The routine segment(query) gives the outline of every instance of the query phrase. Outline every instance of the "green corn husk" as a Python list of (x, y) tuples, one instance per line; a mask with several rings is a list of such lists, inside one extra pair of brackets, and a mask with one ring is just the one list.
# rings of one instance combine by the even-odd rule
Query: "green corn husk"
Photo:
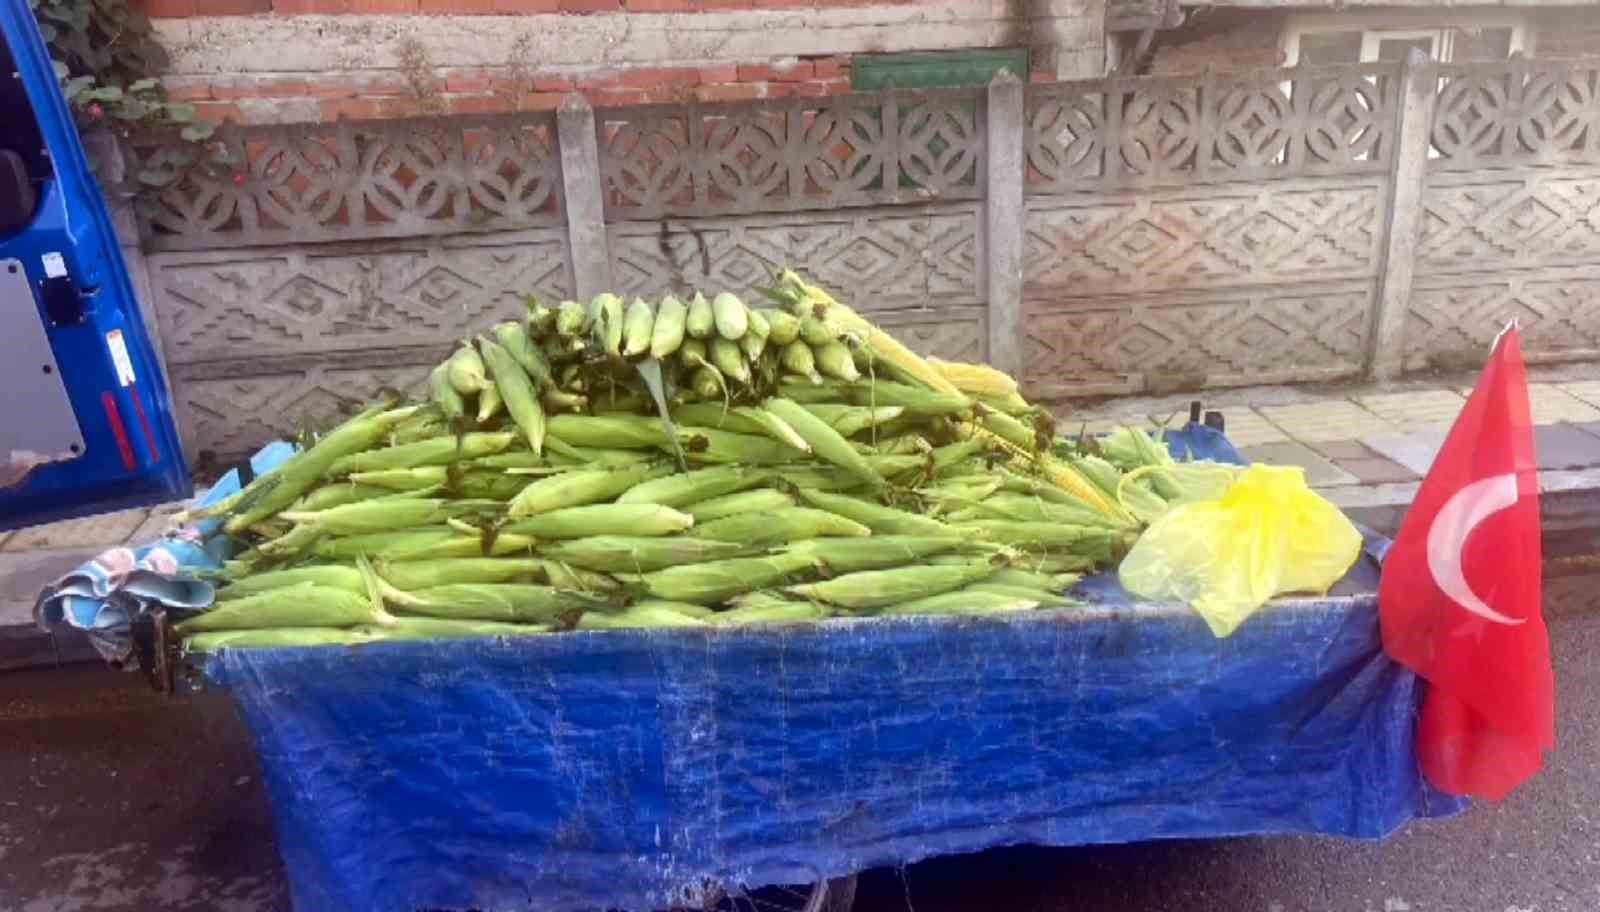
[(205, 612), (180, 622), (174, 629), (181, 636), (208, 631), (275, 628), (280, 627), (346, 627), (364, 624), (386, 625), (393, 619), (365, 594), (304, 582), (296, 585), (273, 589), (221, 602)]
[(786, 492), (768, 488), (762, 488), (709, 499), (689, 506), (686, 510), (694, 519), (697, 525), (714, 520), (746, 513), (772, 511), (795, 506), (795, 498)]
[[(783, 347), (780, 354), (780, 365), (787, 371), (805, 378), (813, 386), (820, 386), (824, 381), (818, 372), (814, 353), (811, 347), (802, 341), (792, 341)], [(781, 395), (794, 396), (795, 392), (786, 386), (780, 389)], [(830, 398), (837, 396), (837, 391), (830, 389), (825, 394)], [(800, 401), (805, 401), (805, 393), (795, 397)]]
[(446, 421), (451, 422), (459, 421), (465, 414), (465, 404), (463, 396), (450, 382), (447, 363), (441, 363), (429, 373), (429, 391), (430, 399), (439, 409)]
[(802, 464), (788, 463), (772, 467), (773, 478), (781, 481), (785, 488), (833, 491), (864, 491), (871, 487), (869, 482), (853, 474), (841, 471), (830, 465)]
[(682, 507), (715, 497), (733, 493), (761, 485), (774, 475), (770, 470), (740, 466), (717, 466), (662, 477), (639, 484), (617, 497), (618, 504), (657, 504), (668, 507)]
[(726, 408), (717, 403), (704, 402), (687, 404), (672, 408), (672, 416), (675, 422), (684, 425), (705, 427), (744, 434), (760, 435), (765, 432), (764, 426), (741, 409)]
[(262, 542), (256, 546), (256, 550), (262, 558), (268, 561), (281, 561), (290, 559), (313, 547), (325, 534), (320, 530), (309, 526), (296, 526), (278, 538)]
[(431, 488), (439, 491), (450, 479), (450, 467), (439, 465), (357, 472), (349, 475), (350, 481), (383, 490), (386, 494), (396, 492), (414, 492)]
[(867, 381), (850, 384), (849, 391), (851, 401), (861, 405), (884, 406), (901, 406), (910, 414), (925, 417), (945, 417), (965, 415), (971, 411), (971, 403), (961, 395), (935, 392), (906, 384), (881, 380)]
[(652, 329), (652, 334), (649, 352), (651, 357), (657, 360), (664, 360), (678, 351), (685, 337), (688, 308), (679, 298), (669, 294), (662, 299), (658, 306)]
[(452, 515), (456, 504), (437, 498), (380, 498), (340, 506), (321, 511), (304, 513), (288, 512), (281, 514), (282, 518), (332, 535), (351, 535), (398, 530), (440, 523)]
[(621, 298), (612, 293), (600, 293), (590, 302), (591, 314), (594, 318), (593, 329), (597, 341), (607, 355), (614, 359), (620, 358), (625, 325), (624, 316), (624, 305)]
[(302, 512), (326, 509), (390, 494), (392, 490), (381, 487), (348, 482), (335, 482), (313, 490), (294, 502), (288, 509)]
[(504, 400), (506, 409), (525, 436), (535, 454), (542, 452), (544, 439), (547, 432), (547, 421), (540, 399), (538, 390), (527, 372), (507, 350), (498, 344), (480, 336), (477, 343), (494, 378), (495, 386)]
[(368, 450), (388, 433), (391, 428), (416, 412), (416, 406), (382, 411), (369, 409), (342, 424), (309, 448), (298, 453), (274, 470), (256, 478), (233, 503), (233, 515), (223, 524), (226, 532), (236, 534), (286, 508), (308, 490), (326, 480), (329, 467), (342, 456)]
[(900, 406), (885, 406), (875, 407), (825, 404), (819, 403), (806, 406), (809, 410), (828, 423), (843, 436), (849, 438), (869, 428), (880, 426), (904, 414), (904, 408)]
[(541, 547), (539, 553), (544, 557), (583, 569), (606, 573), (645, 573), (670, 567), (733, 557), (745, 548), (740, 544), (686, 536), (641, 537), (637, 536), (600, 535), (552, 543)]
[(953, 565), (917, 566), (849, 573), (825, 581), (789, 587), (788, 591), (801, 596), (856, 610), (886, 607), (950, 591), (985, 578), (993, 573), (996, 567), (990, 560), (984, 559)]
[(1042, 435), (1033, 427), (1016, 418), (1001, 412), (990, 411), (980, 419), (986, 429), (1014, 445), (1030, 453), (1036, 453), (1049, 447), (1050, 439), (1048, 435)]
[(884, 440), (879, 440), (876, 448), (878, 452), (884, 455), (913, 455), (926, 456), (931, 454), (933, 447), (926, 439), (916, 433), (906, 433)]
[(626, 491), (651, 478), (665, 475), (671, 469), (665, 466), (655, 467), (642, 463), (624, 467), (573, 471), (541, 479), (524, 488), (508, 505), (507, 514), (513, 518), (525, 517), (558, 509), (609, 501)]
[(705, 464), (738, 465), (756, 466), (774, 464), (792, 459), (796, 454), (795, 450), (769, 437), (723, 431), (707, 428), (680, 426), (676, 428), (679, 442), (683, 445), (686, 456), (690, 461)]
[(697, 537), (752, 546), (777, 544), (826, 536), (845, 536), (868, 537), (872, 531), (865, 526), (836, 513), (799, 507), (790, 507), (766, 513), (748, 513), (725, 517), (695, 527), (691, 534)]
[(680, 627), (709, 627), (707, 620), (667, 607), (670, 603), (655, 601), (634, 605), (614, 614), (592, 612), (584, 614), (577, 624), (577, 630), (660, 629)]
[(837, 341), (837, 334), (822, 321), (812, 316), (805, 316), (800, 318), (799, 327), (799, 338), (808, 345), (814, 347), (821, 347)]
[(765, 350), (770, 332), (770, 326), (759, 311), (752, 310), (747, 312), (748, 326), (747, 330), (739, 341), (740, 348), (752, 363), (758, 362)]
[(784, 599), (780, 596), (753, 602), (714, 614), (709, 621), (718, 626), (732, 627), (771, 624), (788, 624), (807, 623), (825, 620), (833, 615), (826, 606), (814, 602)]
[(484, 363), (480, 355), (468, 345), (457, 349), (446, 362), (447, 378), (455, 390), (462, 396), (474, 395), (483, 391), (489, 385)]
[(1076, 584), (1081, 577), (1075, 574), (1054, 574), (1040, 573), (1017, 566), (1010, 566), (997, 571), (984, 582), (1002, 585), (1025, 587), (1048, 593), (1059, 593)]
[(710, 341), (709, 348), (710, 362), (723, 376), (739, 383), (748, 385), (752, 378), (748, 363), (738, 344), (719, 337)]
[(743, 302), (736, 296), (727, 291), (716, 294), (711, 303), (714, 324), (718, 335), (724, 340), (731, 342), (739, 342), (749, 329), (749, 312)]
[(792, 543), (783, 552), (800, 557), (835, 574), (881, 569), (920, 563), (936, 555), (952, 552), (964, 547), (966, 540), (954, 535), (938, 536), (874, 535), (868, 538), (818, 538)]
[(689, 303), (686, 319), (686, 334), (694, 339), (701, 340), (710, 338), (715, 332), (715, 317), (711, 303), (703, 294), (696, 292)]
[(507, 473), (488, 470), (479, 470), (462, 473), (447, 485), (450, 491), (464, 498), (509, 501), (517, 495), (531, 483), (533, 476), (515, 473)]
[(1094, 526), (1112, 529), (1130, 529), (1130, 525), (1099, 513), (1080, 501), (1071, 504), (1054, 501), (1030, 495), (1001, 492), (992, 495), (982, 501), (981, 506), (985, 511), (994, 514), (993, 518), (1033, 522), (1042, 522), (1081, 526)]
[(1076, 600), (1070, 599), (1054, 591), (1037, 587), (995, 582), (990, 579), (970, 585), (961, 591), (968, 593), (979, 593), (1001, 595), (1024, 601), (1034, 601), (1038, 607), (1058, 607), (1076, 603)]
[(847, 382), (857, 381), (861, 377), (849, 349), (843, 342), (832, 341), (814, 348), (813, 354), (818, 370), (822, 375)]
[(557, 623), (591, 608), (604, 607), (610, 603), (593, 596), (542, 585), (503, 583), (499, 584), (458, 584), (438, 586), (409, 593), (411, 599), (396, 608), (406, 614), (463, 620), (482, 620), (545, 624)]
[(646, 354), (650, 349), (656, 313), (649, 303), (639, 297), (635, 297), (627, 310), (624, 320), (622, 355), (631, 358)]
[(355, 453), (342, 457), (329, 466), (327, 473), (334, 476), (393, 469), (445, 465), (455, 461), (475, 459), (504, 451), (515, 441), (515, 434), (498, 432), (494, 433), (474, 433), (433, 437), (407, 444)]
[(391, 564), (398, 561), (489, 556), (505, 556), (531, 552), (535, 540), (530, 536), (512, 533), (502, 533), (487, 541), (488, 536), (463, 534), (447, 526), (321, 539), (310, 549), (316, 557), (327, 560), (353, 560), (364, 555), (381, 559)]
[(397, 617), (393, 625), (381, 628), (356, 628), (358, 632), (374, 640), (389, 641), (438, 640), (488, 637), (524, 637), (548, 633), (552, 629), (549, 625), (507, 623), (491, 621), (458, 620), (428, 617)]
[(603, 417), (579, 415), (558, 415), (550, 417), (547, 428), (548, 435), (572, 446), (608, 449), (653, 449), (670, 445), (669, 438), (659, 419), (641, 416), (614, 415)]
[(738, 558), (667, 568), (639, 576), (639, 584), (654, 598), (710, 605), (723, 601), (732, 596), (773, 585), (806, 567), (806, 560), (790, 555), (775, 555), (770, 557)]
[(566, 507), (507, 524), (501, 531), (549, 540), (582, 538), (595, 535), (661, 536), (684, 531), (693, 526), (693, 517), (665, 506), (652, 503), (619, 503)]
[(504, 406), (504, 401), (498, 387), (491, 383), (478, 394), (477, 407), (475, 418), (480, 425), (488, 422), (501, 412)]
[(502, 322), (491, 328), (495, 339), (522, 367), (532, 380), (536, 387), (550, 385), (552, 381), (552, 369), (545, 355), (529, 336), (526, 326), (519, 322)]
[(913, 473), (924, 473), (929, 469), (931, 457), (916, 455), (898, 455), (879, 454), (861, 456), (866, 464), (882, 478), (893, 479)]
[(193, 634), (183, 641), (183, 651), (188, 654), (211, 654), (223, 649), (309, 647), (358, 644), (371, 641), (372, 637), (360, 629), (343, 629), (319, 627), (280, 627), (282, 628), (213, 631)]
[(822, 404), (834, 404), (847, 405), (844, 399), (844, 391), (836, 384), (823, 384), (819, 376), (814, 384), (808, 377), (805, 382), (788, 382), (797, 378), (789, 378), (777, 387), (776, 395), (805, 405)]
[(712, 399), (724, 394), (725, 388), (720, 372), (709, 366), (701, 366), (691, 375), (690, 387), (696, 395), (708, 400)]
[(645, 606), (668, 609), (683, 615), (704, 620), (715, 617), (718, 613), (714, 608), (695, 604), (655, 599), (642, 599), (634, 603), (634, 606), (641, 607)]
[(946, 615), (990, 615), (1032, 610), (1039, 607), (1040, 601), (989, 592), (961, 590), (909, 601), (885, 607), (878, 612), (881, 616)]
[(395, 588), (402, 590), (415, 590), (453, 584), (524, 582), (547, 580), (543, 564), (538, 560), (527, 558), (459, 557), (390, 562), (379, 559), (376, 568), (379, 577)]
[(820, 491), (801, 489), (800, 496), (814, 507), (845, 517), (867, 527), (875, 534), (926, 536), (949, 536), (954, 531), (943, 523), (922, 515), (870, 502), (860, 498)]
[(342, 590), (359, 594), (366, 592), (361, 575), (355, 567), (339, 565), (317, 565), (282, 570), (254, 573), (237, 580), (216, 592), (216, 601), (220, 603), (277, 589), (307, 584), (314, 584), (321, 587)]
[(849, 444), (847, 440), (825, 422), (797, 403), (778, 397), (771, 397), (763, 404), (763, 408), (788, 424), (810, 445), (817, 457), (841, 467), (870, 483), (880, 486), (884, 484), (884, 477)]
[(1101, 527), (1065, 525), (1047, 522), (1033, 522), (998, 520), (979, 520), (958, 524), (955, 528), (975, 535), (987, 540), (1019, 547), (1060, 548), (1102, 559), (1109, 557), (1115, 547), (1127, 541), (1127, 534)]
[(800, 319), (785, 311), (777, 309), (761, 309), (759, 312), (768, 325), (768, 341), (772, 344), (778, 346), (786, 346), (798, 339), (800, 331)]
[(601, 596), (609, 600), (619, 600), (623, 587), (619, 581), (606, 574), (577, 567), (554, 560), (541, 560), (545, 573), (550, 585), (556, 588)]
[(560, 336), (569, 338), (580, 337), (589, 329), (590, 323), (588, 309), (583, 303), (572, 300), (564, 300), (559, 304), (556, 319), (556, 331)]

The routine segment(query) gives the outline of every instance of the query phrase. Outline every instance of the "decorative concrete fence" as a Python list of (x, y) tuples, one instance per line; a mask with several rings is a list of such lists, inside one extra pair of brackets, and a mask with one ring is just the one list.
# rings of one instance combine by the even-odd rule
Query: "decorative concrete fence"
[(387, 386), (417, 390), (428, 367), (468, 330), (520, 312), (525, 292), (555, 301), (611, 289), (627, 295), (702, 288), (754, 293), (774, 269), (792, 263), (841, 293), (915, 347), (950, 358), (987, 359), (1024, 377), (1033, 395), (1053, 398), (1266, 382), (1316, 381), (1476, 362), (1506, 317), (1522, 316), (1532, 359), (1552, 360), (1600, 355), (1600, 226), (1600, 68), (1546, 63), (1442, 68), (1422, 61), (1196, 78), (1145, 78), (1025, 85), (1005, 77), (984, 89), (591, 110), (576, 98), (558, 112), (225, 129), (241, 172), (234, 180), (187, 177), (141, 226), (152, 303), (191, 453), (235, 454)]

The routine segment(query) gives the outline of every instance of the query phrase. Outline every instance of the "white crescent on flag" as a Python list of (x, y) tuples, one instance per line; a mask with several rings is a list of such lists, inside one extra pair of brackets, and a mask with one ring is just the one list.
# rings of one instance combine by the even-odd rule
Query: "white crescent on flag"
[(1509, 626), (1521, 625), (1526, 618), (1514, 618), (1498, 613), (1477, 596), (1465, 579), (1462, 564), (1463, 551), (1467, 538), (1476, 527), (1491, 515), (1515, 504), (1518, 500), (1517, 479), (1513, 472), (1479, 480), (1458, 490), (1438, 513), (1429, 529), (1426, 545), (1428, 568), (1438, 588), (1467, 611), (1487, 621)]

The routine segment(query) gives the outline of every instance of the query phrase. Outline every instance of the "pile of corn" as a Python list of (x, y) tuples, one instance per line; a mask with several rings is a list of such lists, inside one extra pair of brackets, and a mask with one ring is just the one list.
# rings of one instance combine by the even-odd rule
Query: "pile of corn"
[(465, 343), (431, 374), (428, 403), (375, 406), (352, 418), (204, 515), (226, 516), (225, 529), (245, 549), (223, 570), (217, 605), (177, 626), (191, 649), (546, 632), (552, 630), (799, 622), (839, 615), (994, 613), (1056, 604), (1078, 574), (1118, 558), (1135, 538), (1138, 521), (1119, 505), (1120, 470), (1095, 456), (1062, 456), (1049, 417), (1022, 400), (1012, 379), (992, 368), (923, 359), (822, 291), (786, 270), (768, 292), (777, 306), (754, 310), (732, 294), (626, 304), (613, 294), (547, 308), (530, 300), (527, 320), (503, 323)]

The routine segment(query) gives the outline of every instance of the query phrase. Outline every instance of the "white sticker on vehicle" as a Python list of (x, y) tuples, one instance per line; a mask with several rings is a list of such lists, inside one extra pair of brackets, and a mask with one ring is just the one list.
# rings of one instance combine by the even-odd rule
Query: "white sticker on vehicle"
[(111, 330), (106, 335), (106, 340), (116, 371), (120, 385), (125, 387), (135, 382), (136, 378), (122, 332), (118, 330)]
[(67, 275), (64, 258), (60, 252), (50, 252), (42, 255), (42, 264), (47, 278), (59, 278)]

